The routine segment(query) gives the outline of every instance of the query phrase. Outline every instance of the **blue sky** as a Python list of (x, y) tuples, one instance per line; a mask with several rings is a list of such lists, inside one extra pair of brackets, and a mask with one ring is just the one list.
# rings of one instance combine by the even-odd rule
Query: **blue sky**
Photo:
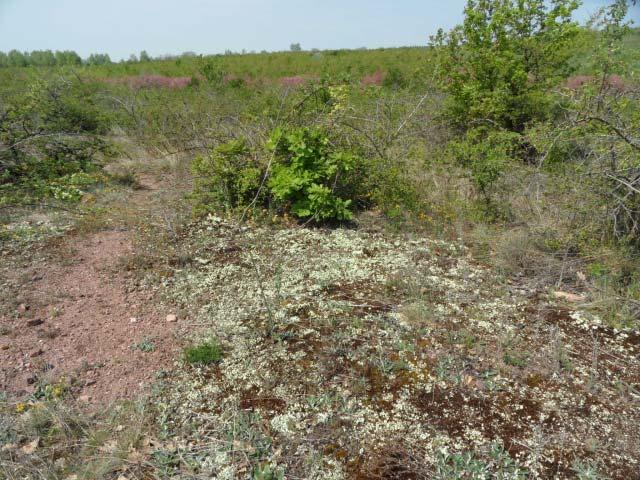
[[(83, 58), (94, 52), (108, 52), (114, 60), (124, 58), (145, 48), (151, 55), (189, 51), (200, 53), (219, 53), (227, 50), (286, 50), (291, 43), (298, 42), (306, 49), (317, 48), (321, 49), (421, 45), (426, 44), (430, 35), (436, 32), (439, 27), (448, 28), (460, 22), (465, 0), (276, 0), (267, 2), (255, 0), (22, 0), (0, 0), (0, 50), (75, 49)], [(602, 5), (607, 4), (606, 0), (587, 0), (578, 15), (582, 20)], [(640, 24), (640, 6), (635, 6), (631, 14), (636, 23)]]

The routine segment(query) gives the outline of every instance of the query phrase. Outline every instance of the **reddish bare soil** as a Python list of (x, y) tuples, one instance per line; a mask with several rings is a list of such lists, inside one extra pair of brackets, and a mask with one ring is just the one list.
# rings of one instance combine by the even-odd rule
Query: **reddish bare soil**
[[(60, 247), (62, 258), (34, 265), (12, 273), (21, 285), (17, 298), (5, 300), (16, 305), (14, 312), (0, 318), (0, 390), (17, 400), (35, 391), (38, 385), (62, 380), (81, 401), (96, 405), (104, 405), (118, 399), (132, 398), (154, 382), (157, 371), (170, 366), (178, 347), (174, 332), (179, 322), (166, 322), (169, 311), (161, 310), (154, 304), (152, 294), (137, 287), (134, 276), (122, 267), (121, 261), (133, 252), (132, 231), (115, 230), (98, 232), (85, 236), (73, 235), (65, 238)], [(153, 352), (134, 347), (142, 342)]]

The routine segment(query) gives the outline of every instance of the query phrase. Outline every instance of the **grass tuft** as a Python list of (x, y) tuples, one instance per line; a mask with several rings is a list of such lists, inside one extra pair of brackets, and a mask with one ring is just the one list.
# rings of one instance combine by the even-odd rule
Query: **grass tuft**
[(222, 358), (222, 348), (216, 343), (210, 341), (201, 344), (185, 348), (184, 353), (184, 357), (187, 362), (191, 364), (203, 365), (207, 365), (219, 362)]

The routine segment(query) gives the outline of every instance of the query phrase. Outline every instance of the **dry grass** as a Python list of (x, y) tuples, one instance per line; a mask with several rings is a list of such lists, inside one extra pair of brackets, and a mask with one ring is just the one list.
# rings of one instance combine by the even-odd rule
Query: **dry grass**
[(99, 414), (87, 414), (79, 405), (75, 405), (68, 399), (61, 398), (14, 405), (0, 404), (0, 423), (4, 429), (0, 439), (3, 445), (0, 451), (0, 476), (8, 480), (48, 478), (55, 479), (69, 478), (88, 479), (111, 479), (121, 475), (140, 479), (149, 469), (149, 460), (155, 440), (150, 436), (157, 430), (145, 401), (116, 405)]

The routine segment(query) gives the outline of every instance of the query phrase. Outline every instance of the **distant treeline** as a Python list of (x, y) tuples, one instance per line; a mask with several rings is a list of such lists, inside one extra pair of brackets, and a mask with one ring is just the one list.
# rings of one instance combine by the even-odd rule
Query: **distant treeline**
[(37, 67), (66, 66), (73, 66), (85, 64), (94, 65), (99, 65), (110, 64), (111, 60), (108, 54), (93, 54), (84, 60), (74, 51), (68, 50), (62, 51), (40, 50), (35, 50), (31, 52), (21, 52), (17, 50), (12, 50), (7, 53), (0, 51), (0, 67), (26, 67), (33, 66)]
[[(0, 51), (0, 68), (13, 67), (45, 67), (91, 65), (108, 65), (116, 63), (140, 63), (195, 58), (204, 56), (191, 51), (187, 51), (180, 54), (166, 54), (155, 57), (150, 56), (144, 49), (139, 55), (131, 54), (128, 59), (117, 62), (113, 62), (108, 54), (95, 53), (84, 59), (74, 51), (68, 50), (62, 51), (42, 50), (36, 50), (29, 52), (24, 52), (14, 49), (7, 53)], [(224, 52), (224, 56), (229, 56), (253, 54), (258, 52), (244, 50), (236, 52), (228, 49)], [(290, 48), (292, 52), (303, 52), (299, 44), (292, 44)], [(319, 53), (319, 49), (311, 49), (310, 53)], [(263, 49), (260, 54), (270, 53)], [(368, 50), (363, 47), (357, 50)], [(222, 56), (220, 54), (206, 56)]]
[[(77, 53), (71, 50), (60, 51), (44, 50), (36, 50), (29, 52), (24, 52), (14, 49), (7, 53), (0, 51), (0, 68), (7, 67), (42, 67), (65, 66), (94, 65), (108, 65), (114, 63), (108, 54), (99, 53), (95, 53), (84, 59)], [(132, 54), (127, 61), (123, 60), (119, 63), (130, 63), (149, 62), (155, 60), (144, 50), (138, 55)], [(194, 57), (197, 55), (192, 52), (186, 52), (181, 55), (166, 55), (158, 57), (157, 60), (176, 59), (182, 57)]]

